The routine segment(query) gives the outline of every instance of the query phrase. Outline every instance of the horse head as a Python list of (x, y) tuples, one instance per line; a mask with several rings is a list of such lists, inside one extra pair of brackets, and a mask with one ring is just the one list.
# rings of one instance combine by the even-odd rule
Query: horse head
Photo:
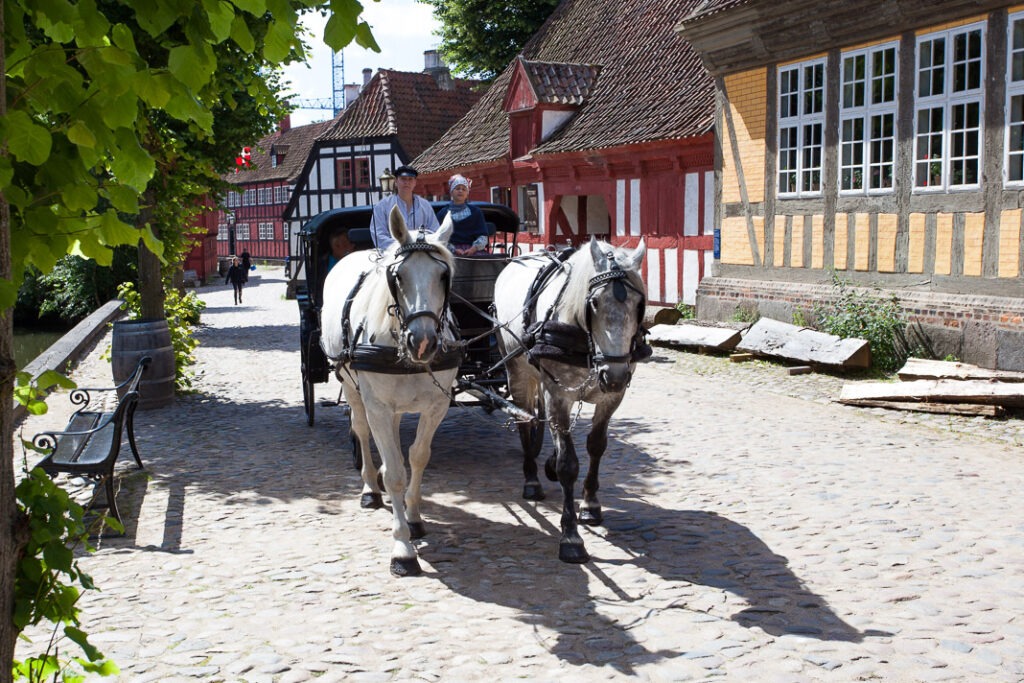
[(619, 392), (624, 390), (631, 381), (632, 366), (635, 360), (634, 353), (643, 342), (644, 331), (642, 325), (646, 302), (646, 292), (640, 269), (647, 249), (642, 238), (634, 251), (596, 241), (592, 236), (589, 247), (596, 273), (590, 278), (586, 307), (586, 326), (593, 345), (594, 357), (593, 361), (601, 389), (606, 392)]
[(409, 231), (397, 206), (389, 214), (389, 229), (397, 244), (392, 249), (386, 271), (388, 285), (394, 300), (394, 311), (400, 323), (400, 345), (404, 345), (405, 354), (412, 362), (429, 364), (439, 349), (444, 318), (447, 314), (448, 302), (453, 275), (454, 259), (445, 246), (452, 230), (452, 220), (448, 216), (437, 232)]

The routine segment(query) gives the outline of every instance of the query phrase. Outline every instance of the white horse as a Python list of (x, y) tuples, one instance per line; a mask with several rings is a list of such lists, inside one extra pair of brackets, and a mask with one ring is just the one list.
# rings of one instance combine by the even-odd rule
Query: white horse
[[(351, 409), (351, 428), (362, 454), (363, 508), (382, 507), (381, 480), (391, 499), (394, 521), (391, 572), (397, 576), (418, 575), (421, 571), (411, 539), (423, 537), (425, 530), (420, 511), (422, 474), (431, 456), (431, 440), (450, 407), (449, 393), (458, 370), (459, 355), (448, 319), (448, 299), (454, 272), (454, 259), (445, 245), (453, 227), (449, 218), (436, 233), (410, 233), (397, 207), (389, 216), (389, 230), (397, 242), (382, 253), (374, 250), (353, 252), (336, 264), (325, 279), (320, 338), (326, 355), (334, 361)], [(407, 413), (419, 413), (416, 437), (408, 452), (412, 478), (408, 480), (398, 433), (402, 415)], [(380, 476), (370, 454), (370, 433), (383, 461)]]
[(545, 464), (546, 476), (561, 483), (563, 495), (559, 557), (563, 562), (582, 563), (590, 559), (578, 530), (573, 489), (580, 470), (571, 430), (583, 402), (595, 405), (587, 446), (590, 462), (584, 482), (578, 522), (587, 525), (600, 525), (604, 519), (598, 497), (600, 460), (606, 448), (608, 421), (623, 399), (637, 361), (650, 353), (642, 323), (647, 296), (640, 270), (646, 249), (642, 239), (635, 250), (619, 248), (591, 239), (589, 247), (581, 248), (564, 262), (548, 254), (526, 256), (514, 260), (501, 272), (494, 287), (496, 318), (506, 324), (498, 334), (503, 354), (515, 356), (505, 361), (513, 403), (537, 416), (533, 422), (518, 425), (524, 453), (524, 499), (541, 500), (545, 495), (538, 480), (536, 459), (544, 439), (540, 423), (546, 417), (556, 450)]

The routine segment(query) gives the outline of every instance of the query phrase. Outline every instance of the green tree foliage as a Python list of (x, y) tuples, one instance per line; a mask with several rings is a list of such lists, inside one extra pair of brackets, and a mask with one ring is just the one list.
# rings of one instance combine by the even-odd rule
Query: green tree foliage
[(559, 0), (507, 0), (503, 2), (493, 2), (489, 0), (419, 0), (433, 7), (433, 13), (441, 25), (440, 33), (441, 41), (439, 49), (448, 64), (454, 71), (467, 76), (489, 80), (503, 71), (559, 4)]
[(94, 261), (75, 256), (62, 257), (51, 272), (44, 274), (35, 269), (30, 269), (19, 292), (14, 312), (15, 325), (36, 326), (40, 324), (66, 328), (80, 321), (106, 302), (117, 296), (120, 283), (135, 281), (137, 274), (137, 251), (134, 247), (121, 246), (114, 250), (112, 265), (108, 267), (100, 266)]

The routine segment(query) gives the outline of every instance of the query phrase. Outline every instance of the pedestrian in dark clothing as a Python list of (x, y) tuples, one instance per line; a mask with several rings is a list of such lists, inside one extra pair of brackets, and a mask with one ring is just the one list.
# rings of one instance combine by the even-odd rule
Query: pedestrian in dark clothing
[(242, 303), (242, 289), (246, 281), (245, 274), (247, 272), (241, 265), (238, 257), (233, 257), (232, 263), (227, 272), (225, 282), (229, 282), (233, 285), (234, 291), (234, 301), (235, 305)]
[(247, 283), (249, 278), (249, 274), (251, 266), (251, 258), (249, 253), (247, 250), (242, 252), (241, 257), (241, 264), (244, 274), (244, 282)]

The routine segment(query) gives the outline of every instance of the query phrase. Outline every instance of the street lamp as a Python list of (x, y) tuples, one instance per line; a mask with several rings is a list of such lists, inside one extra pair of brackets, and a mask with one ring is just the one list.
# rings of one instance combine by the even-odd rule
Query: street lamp
[(391, 172), (389, 168), (385, 168), (382, 174), (380, 175), (379, 180), (382, 192), (386, 196), (391, 195), (395, 190), (395, 177)]
[(228, 212), (226, 215), (226, 220), (228, 227), (229, 251), (229, 256), (233, 256), (235, 253), (236, 240), (235, 233), (235, 222), (236, 218), (234, 212)]

